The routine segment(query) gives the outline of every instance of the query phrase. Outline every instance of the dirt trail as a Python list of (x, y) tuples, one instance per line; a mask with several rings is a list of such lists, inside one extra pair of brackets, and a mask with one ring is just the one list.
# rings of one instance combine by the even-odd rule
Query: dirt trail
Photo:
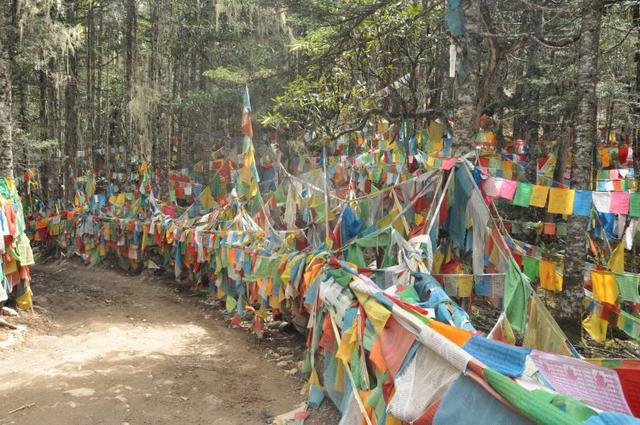
[[(187, 289), (177, 289), (177, 284), (143, 276), (131, 277), (101, 268), (92, 269), (68, 262), (37, 266), (33, 271), (35, 302), (49, 311), (50, 323), (43, 323), (42, 319), (31, 319), (25, 341), (16, 347), (0, 351), (0, 425), (59, 424), (266, 424), (274, 416), (291, 410), (303, 400), (300, 394), (303, 382), (290, 374), (302, 352), (301, 337), (277, 332), (279, 341), (263, 342), (243, 330), (229, 329), (221, 313), (192, 296)], [(307, 423), (336, 423), (329, 419), (317, 418)], [(36, 405), (10, 414), (9, 411), (31, 403)]]

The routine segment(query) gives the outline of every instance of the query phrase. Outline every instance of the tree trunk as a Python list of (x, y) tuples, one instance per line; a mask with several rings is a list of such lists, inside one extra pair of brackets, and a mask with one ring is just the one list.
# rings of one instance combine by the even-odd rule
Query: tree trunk
[(15, 26), (13, 2), (5, 1), (0, 2), (0, 176), (14, 178), (12, 143), (12, 99), (11, 60), (14, 41)]
[[(529, 82), (539, 77), (539, 70), (538, 66), (540, 59), (539, 54), (540, 46), (537, 40), (532, 37), (528, 39), (527, 51), (528, 53), (525, 80), (529, 83), (525, 86), (523, 99), (525, 107), (525, 124), (523, 130), (523, 137), (528, 142), (529, 154), (527, 178), (531, 183), (535, 183), (537, 166), (537, 158), (536, 154), (539, 134), (539, 103), (540, 93), (538, 88)], [(542, 12), (537, 9), (531, 12), (529, 17), (532, 33), (539, 38), (542, 34)]]
[(478, 0), (464, 1), (464, 17), (468, 40), (459, 40), (458, 49), (461, 54), (461, 72), (457, 72), (455, 86), (454, 120), (456, 124), (456, 133), (454, 139), (454, 153), (463, 154), (475, 148), (475, 135), (477, 131), (481, 111), (478, 107), (481, 44), (480, 29), (480, 5)]
[[(78, 120), (76, 104), (77, 96), (77, 83), (78, 79), (77, 64), (77, 59), (74, 51), (70, 50), (68, 59), (67, 82), (65, 89), (65, 155), (66, 159), (65, 164), (65, 193), (67, 202), (72, 202), (75, 191), (73, 176), (77, 176), (78, 172), (76, 159), (78, 148)], [(74, 25), (76, 21), (76, 3), (72, 0), (66, 0), (65, 3), (67, 25)]]
[[(43, 140), (47, 140), (47, 111), (46, 113), (47, 105), (47, 75), (45, 70), (41, 69), (38, 73), (39, 101), (38, 105), (39, 109), (38, 117), (40, 125), (40, 133), (39, 137)], [(51, 177), (49, 164), (51, 159), (49, 155), (43, 159), (43, 163), (41, 168), (42, 172), (42, 176), (40, 179), (42, 200), (46, 204), (49, 198), (49, 180)]]
[(56, 66), (55, 63), (55, 59), (51, 58), (48, 61), (46, 74), (47, 78), (46, 85), (46, 138), (49, 140), (57, 140), (57, 132), (56, 128), (57, 124), (57, 92), (54, 83), (53, 78)]
[(86, 145), (92, 148), (92, 156), (91, 160), (93, 168), (98, 169), (100, 156), (98, 152), (100, 145), (96, 137), (95, 124), (95, 76), (96, 60), (95, 37), (96, 33), (95, 28), (95, 9), (94, 0), (89, 0), (86, 22), (86, 39), (87, 51), (86, 74), (86, 88), (87, 92), (86, 97), (87, 124), (86, 133)]
[[(130, 102), (132, 98), (132, 93), (134, 77), (134, 72), (135, 52), (137, 33), (137, 9), (136, 0), (127, 0), (126, 5), (126, 46), (125, 69), (125, 94), (123, 111), (126, 111), (126, 128), (127, 132), (126, 137), (130, 147), (137, 144), (134, 139), (133, 123), (129, 107)], [(156, 6), (152, 5), (154, 11)]]
[[(97, 140), (104, 141), (105, 147), (104, 162), (104, 168), (106, 176), (108, 177), (109, 171), (110, 145), (104, 136), (102, 128), (102, 109), (103, 105), (102, 94), (102, 83), (103, 65), (98, 66), (96, 66), (95, 89), (95, 101), (96, 109), (94, 130)], [(98, 47), (96, 49), (99, 53), (98, 58), (105, 58), (105, 43), (103, 43), (104, 31), (104, 7), (102, 4), (98, 11), (98, 22), (97, 43)]]
[[(633, 109), (637, 124), (635, 130), (635, 146), (633, 146), (636, 157), (637, 159), (638, 157), (640, 146), (640, 5), (638, 4), (633, 6), (632, 12), (633, 22), (638, 34), (636, 42), (636, 51), (634, 59), (636, 64), (635, 85), (635, 92), (631, 99), (635, 98), (635, 105)], [(640, 160), (635, 160), (634, 162), (636, 179), (640, 184)]]
[[(150, 46), (148, 76), (148, 82), (151, 87), (155, 95), (159, 89), (158, 81), (159, 67), (160, 67), (158, 49), (159, 51), (159, 7), (158, 2), (153, 2), (151, 8), (151, 29)], [(159, 165), (157, 148), (158, 142), (158, 119), (159, 111), (155, 98), (150, 107), (149, 114), (149, 118), (148, 122), (151, 147), (151, 163), (153, 168)]]
[[(600, 31), (604, 5), (603, 0), (584, 0), (582, 5), (583, 19), (578, 49), (577, 84), (579, 102), (577, 109), (575, 139), (573, 145), (572, 178), (574, 189), (592, 190), (593, 158), (594, 149), (597, 142), (597, 106), (596, 87), (598, 80), (598, 63)], [(571, 327), (580, 326), (583, 294), (583, 274), (587, 242), (588, 218), (571, 215), (568, 222), (568, 233), (565, 257), (564, 290), (558, 304), (557, 318), (561, 324)]]

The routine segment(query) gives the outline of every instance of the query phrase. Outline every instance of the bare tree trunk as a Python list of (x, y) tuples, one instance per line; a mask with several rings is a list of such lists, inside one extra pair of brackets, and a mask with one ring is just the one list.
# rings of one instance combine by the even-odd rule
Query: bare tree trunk
[[(127, 0), (126, 5), (126, 47), (125, 70), (125, 95), (123, 111), (126, 111), (126, 126), (127, 132), (126, 136), (129, 146), (137, 145), (134, 136), (133, 125), (129, 108), (129, 104), (132, 98), (132, 93), (135, 69), (134, 69), (137, 32), (137, 9), (136, 0)], [(155, 11), (156, 5), (151, 6)]]
[[(75, 191), (74, 183), (71, 177), (72, 172), (76, 177), (78, 172), (76, 158), (78, 147), (78, 120), (76, 104), (77, 96), (77, 82), (78, 78), (77, 65), (77, 59), (74, 51), (70, 51), (68, 59), (68, 79), (65, 88), (65, 154), (66, 158), (65, 165), (65, 193), (67, 201), (72, 201)], [(66, 8), (66, 21), (68, 25), (74, 25), (76, 20), (76, 6), (74, 0), (66, 0), (65, 4)]]
[[(636, 42), (636, 51), (634, 59), (636, 64), (635, 87), (635, 91), (634, 95), (635, 99), (635, 104), (633, 111), (637, 123), (640, 123), (640, 5), (637, 4), (633, 6), (632, 12), (633, 22), (638, 32), (638, 36)], [(635, 129), (635, 139), (636, 145), (633, 147), (636, 154), (636, 159), (639, 152), (640, 146), (640, 124), (638, 124)], [(634, 162), (636, 178), (639, 183), (640, 181), (640, 160), (635, 160)]]
[[(45, 70), (41, 69), (38, 73), (39, 101), (39, 110), (38, 117), (40, 124), (40, 133), (39, 137), (43, 140), (47, 140), (47, 130), (48, 126), (47, 119), (47, 75)], [(41, 169), (42, 171), (42, 178), (40, 179), (41, 187), (40, 189), (43, 202), (47, 202), (49, 198), (49, 180), (51, 177), (49, 164), (51, 159), (48, 157), (44, 159)]]
[[(160, 67), (158, 49), (159, 51), (159, 24), (160, 14), (158, 8), (160, 7), (159, 2), (153, 2), (151, 8), (151, 26), (150, 49), (149, 57), (148, 78), (149, 83), (155, 95), (159, 89), (158, 81), (159, 67)], [(151, 163), (153, 168), (159, 165), (158, 156), (158, 124), (159, 116), (158, 106), (154, 100), (149, 111), (150, 116), (148, 121), (151, 146)]]
[[(109, 170), (110, 145), (108, 140), (103, 136), (104, 134), (102, 128), (102, 108), (103, 104), (102, 95), (102, 81), (103, 67), (101, 64), (96, 67), (95, 88), (95, 103), (96, 107), (95, 122), (95, 137), (100, 141), (104, 141), (105, 146), (104, 165), (105, 173), (108, 178)], [(97, 41), (99, 54), (98, 58), (105, 58), (105, 49), (103, 41), (104, 33), (104, 4), (99, 9)]]
[[(539, 133), (539, 105), (540, 91), (536, 86), (530, 83), (533, 80), (538, 78), (539, 74), (538, 64), (540, 59), (539, 54), (540, 47), (538, 41), (531, 36), (528, 41), (527, 50), (528, 54), (526, 72), (526, 80), (528, 83), (525, 88), (523, 99), (525, 106), (525, 114), (526, 118), (523, 130), (524, 135), (524, 139), (528, 142), (529, 154), (527, 177), (530, 182), (535, 183), (537, 164), (537, 159), (536, 155)], [(540, 37), (542, 32), (542, 12), (537, 9), (530, 12), (529, 18), (531, 27), (531, 31), (536, 37)]]
[[(28, 151), (29, 145), (27, 137), (30, 131), (30, 125), (28, 117), (28, 109), (29, 87), (26, 75), (21, 72), (16, 80), (14, 77), (13, 88), (17, 87), (17, 93), (14, 93), (17, 103), (17, 117), (13, 120), (15, 125), (20, 129), (19, 137), (17, 141), (14, 133), (13, 140), (14, 173), (19, 177), (30, 167)], [(13, 107), (15, 113), (16, 108), (15, 103)], [(30, 196), (29, 192), (25, 193)]]
[(55, 72), (55, 60), (52, 58), (48, 60), (46, 75), (47, 79), (46, 84), (46, 138), (50, 140), (57, 139), (57, 133), (56, 129), (57, 121), (57, 115), (56, 111), (57, 105), (57, 93), (54, 85), (53, 76)]
[[(573, 146), (572, 177), (574, 189), (592, 190), (593, 158), (594, 149), (597, 142), (597, 104), (596, 87), (598, 80), (598, 64), (600, 31), (604, 5), (603, 0), (584, 0), (582, 5), (583, 19), (578, 49), (577, 84), (579, 100), (577, 111), (575, 139)], [(572, 327), (579, 326), (582, 308), (583, 288), (583, 273), (587, 242), (586, 236), (589, 218), (571, 215), (568, 222), (568, 232), (565, 259), (565, 271), (564, 275), (565, 289), (559, 302), (556, 314), (560, 323)]]
[(86, 68), (86, 91), (87, 89), (86, 108), (87, 114), (86, 145), (92, 147), (92, 166), (97, 170), (99, 167), (99, 155), (98, 150), (100, 147), (99, 141), (96, 137), (95, 124), (95, 76), (96, 60), (95, 37), (96, 33), (95, 28), (95, 9), (94, 0), (89, 0), (86, 22), (87, 31), (86, 32), (87, 57)]
[(454, 121), (456, 122), (456, 133), (454, 139), (454, 153), (463, 153), (475, 149), (475, 135), (478, 128), (480, 113), (478, 105), (479, 88), (481, 38), (479, 35), (480, 31), (480, 5), (478, 0), (464, 1), (464, 18), (467, 31), (468, 39), (459, 40), (458, 49), (461, 54), (459, 71), (456, 76), (455, 87)]
[(15, 30), (14, 7), (13, 2), (5, 1), (0, 2), (0, 176), (14, 178), (12, 143), (12, 98), (11, 61)]
[(51, 199), (61, 199), (63, 195), (60, 190), (61, 186), (60, 163), (61, 142), (58, 136), (58, 123), (57, 119), (58, 115), (58, 93), (53, 78), (56, 68), (55, 59), (50, 58), (47, 64), (46, 77), (46, 113), (45, 127), (47, 140), (54, 140), (57, 142), (55, 148), (55, 155), (51, 159), (51, 168), (48, 174), (50, 184), (47, 193), (47, 197), (51, 196)]

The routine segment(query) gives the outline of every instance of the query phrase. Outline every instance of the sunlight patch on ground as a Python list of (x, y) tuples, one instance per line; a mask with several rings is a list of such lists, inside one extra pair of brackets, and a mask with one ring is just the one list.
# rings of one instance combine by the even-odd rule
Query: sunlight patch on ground
[[(182, 325), (145, 326), (124, 325), (78, 335), (46, 336), (34, 336), (29, 339), (27, 347), (19, 352), (6, 353), (0, 361), (0, 391), (7, 390), (31, 381), (35, 378), (49, 376), (81, 377), (96, 373), (95, 369), (88, 370), (83, 367), (95, 361), (106, 362), (99, 370), (104, 373), (109, 371), (109, 367), (105, 368), (106, 364), (141, 358), (158, 360), (166, 356), (175, 356), (193, 353), (199, 340), (207, 336), (206, 330), (199, 326), (186, 324)], [(206, 345), (208, 351), (215, 352), (215, 347)]]

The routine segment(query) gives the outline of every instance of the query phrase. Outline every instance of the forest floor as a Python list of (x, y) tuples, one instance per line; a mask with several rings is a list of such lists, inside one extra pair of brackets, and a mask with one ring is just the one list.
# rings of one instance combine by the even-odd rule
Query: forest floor
[[(35, 266), (32, 271), (36, 315), (24, 313), (18, 318), (4, 318), (19, 327), (17, 331), (0, 330), (0, 425), (13, 424), (107, 424), (111, 425), (168, 424), (269, 424), (276, 416), (292, 410), (304, 401), (301, 391), (305, 383), (296, 371), (304, 349), (304, 339), (299, 335), (273, 329), (271, 337), (261, 340), (243, 329), (230, 329), (223, 313), (192, 294), (187, 287), (166, 279), (146, 275), (130, 276), (105, 268), (88, 268), (76, 262), (63, 260)], [(325, 401), (321, 410), (313, 412), (306, 425), (338, 423), (336, 411)]]

